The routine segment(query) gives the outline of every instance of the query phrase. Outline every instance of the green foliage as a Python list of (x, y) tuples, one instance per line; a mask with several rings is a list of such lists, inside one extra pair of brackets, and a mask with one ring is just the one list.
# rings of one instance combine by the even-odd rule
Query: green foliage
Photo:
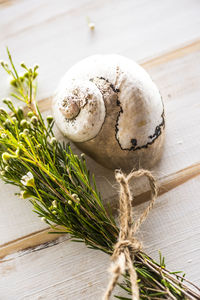
[[(3, 99), (9, 111), (0, 108), (0, 177), (8, 184), (16, 185), (20, 191), (19, 196), (23, 199), (29, 198), (33, 205), (33, 209), (39, 217), (57, 232), (70, 234), (74, 242), (85, 242), (88, 247), (100, 250), (108, 254), (112, 254), (114, 246), (118, 238), (119, 230), (112, 215), (104, 208), (101, 197), (97, 189), (94, 177), (90, 175), (86, 165), (85, 157), (82, 153), (80, 158), (72, 152), (69, 144), (59, 142), (54, 135), (53, 128), (54, 122), (53, 117), (49, 116), (44, 120), (35, 101), (36, 89), (37, 66), (29, 69), (24, 63), (20, 64), (25, 73), (19, 76), (11, 57), (9, 50), (7, 49), (10, 65), (4, 62), (0, 64), (11, 77), (11, 84), (14, 90), (12, 96), (22, 101), (27, 105), (25, 111), (20, 107), (15, 107), (10, 99)], [(137, 272), (141, 299), (199, 299), (199, 296), (183, 283), (185, 279), (175, 272), (171, 273), (165, 269), (165, 259), (160, 255), (160, 264), (157, 263), (144, 253), (140, 252), (135, 256), (134, 264)], [(124, 283), (118, 285), (131, 296), (131, 287), (128, 274), (124, 274)], [(126, 297), (115, 296), (119, 299), (131, 299)]]

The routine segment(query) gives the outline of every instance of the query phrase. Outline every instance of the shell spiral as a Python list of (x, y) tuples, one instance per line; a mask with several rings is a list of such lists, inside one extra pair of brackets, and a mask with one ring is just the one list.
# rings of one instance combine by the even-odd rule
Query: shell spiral
[(130, 169), (140, 167), (150, 168), (159, 158), (162, 151), (164, 138), (164, 109), (162, 100), (158, 89), (144, 69), (132, 60), (118, 55), (94, 55), (79, 62), (70, 69), (65, 75), (61, 81), (55, 94), (53, 102), (53, 111), (57, 125), (64, 135), (77, 144), (77, 146), (100, 163), (109, 168), (117, 168)]

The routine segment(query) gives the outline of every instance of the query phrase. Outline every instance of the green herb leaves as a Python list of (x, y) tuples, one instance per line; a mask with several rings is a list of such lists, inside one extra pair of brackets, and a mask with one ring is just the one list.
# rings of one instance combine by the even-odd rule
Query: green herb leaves
[[(69, 233), (74, 241), (83, 242), (90, 248), (100, 250), (108, 254), (112, 254), (114, 246), (118, 238), (119, 230), (112, 215), (108, 213), (103, 204), (95, 182), (94, 176), (91, 176), (87, 168), (84, 153), (79, 157), (72, 152), (69, 144), (59, 142), (54, 135), (53, 129), (54, 123), (53, 117), (49, 116), (44, 120), (39, 110), (35, 99), (37, 87), (36, 82), (38, 67), (28, 68), (25, 63), (20, 64), (25, 73), (19, 75), (15, 67), (8, 48), (7, 51), (10, 65), (4, 62), (0, 64), (11, 78), (11, 84), (14, 90), (11, 95), (26, 104), (26, 114), (21, 107), (15, 107), (10, 99), (3, 100), (9, 111), (0, 107), (0, 177), (7, 183), (18, 186), (20, 191), (19, 196), (23, 199), (29, 198), (33, 205), (33, 209), (43, 221), (60, 233)], [(160, 255), (160, 265), (144, 253), (140, 252), (136, 255), (134, 262), (139, 279), (140, 299), (199, 299), (199, 294), (193, 291), (182, 282), (185, 279), (178, 274), (173, 274), (166, 270), (164, 258)], [(119, 286), (130, 295), (131, 293), (129, 277), (125, 273), (124, 282)], [(131, 299), (117, 296), (118, 299)], [(55, 225), (62, 226), (60, 231)]]

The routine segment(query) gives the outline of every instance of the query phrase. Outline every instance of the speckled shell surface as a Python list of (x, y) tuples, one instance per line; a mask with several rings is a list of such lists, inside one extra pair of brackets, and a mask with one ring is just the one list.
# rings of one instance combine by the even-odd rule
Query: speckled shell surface
[[(161, 156), (164, 138), (164, 112), (163, 103), (158, 89), (144, 69), (132, 60), (118, 55), (110, 55), (95, 55), (87, 58), (79, 62), (70, 69), (63, 78), (56, 92), (53, 103), (53, 110), (57, 125), (66, 136), (73, 141), (75, 141), (77, 146), (84, 152), (92, 157), (98, 162), (109, 168), (121, 168), (126, 170), (140, 167), (151, 168)], [(73, 137), (73, 127), (69, 131), (66, 125), (69, 121), (64, 116), (59, 109), (59, 105), (67, 94), (70, 87), (74, 85), (79, 86), (79, 82), (89, 86), (94, 85), (94, 98), (100, 108), (98, 116), (97, 112), (94, 118), (96, 127), (91, 129), (87, 127), (90, 133), (81, 140), (81, 133), (79, 139)], [(80, 118), (80, 114), (73, 120), (81, 127), (83, 123), (83, 119), (88, 117), (86, 111)], [(105, 106), (105, 111), (102, 104), (102, 98)], [(90, 86), (90, 96), (92, 92), (92, 88)], [(83, 108), (87, 111), (87, 105)]]

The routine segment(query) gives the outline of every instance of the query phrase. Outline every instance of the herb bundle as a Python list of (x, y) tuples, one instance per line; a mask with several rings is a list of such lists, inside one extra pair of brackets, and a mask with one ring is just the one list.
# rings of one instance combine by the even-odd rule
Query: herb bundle
[[(67, 233), (71, 235), (73, 241), (85, 242), (88, 247), (100, 250), (110, 255), (113, 253), (113, 248), (118, 239), (119, 229), (112, 214), (105, 209), (100, 195), (97, 189), (94, 176), (92, 176), (87, 168), (84, 153), (79, 157), (72, 152), (69, 144), (59, 142), (54, 135), (53, 129), (54, 123), (53, 117), (49, 116), (44, 120), (41, 114), (36, 101), (36, 82), (38, 67), (28, 68), (24, 63), (20, 64), (25, 73), (20, 77), (13, 63), (11, 56), (7, 48), (9, 63), (1, 62), (1, 66), (11, 77), (11, 84), (14, 90), (11, 95), (26, 104), (26, 110), (15, 106), (11, 100), (3, 99), (9, 110), (8, 112), (1, 107), (0, 112), (0, 177), (7, 183), (18, 186), (20, 191), (19, 196), (24, 199), (29, 198), (34, 209), (41, 219), (54, 229), (56, 233)], [(166, 269), (164, 258), (160, 255), (160, 263), (156, 262), (140, 250), (135, 256), (134, 265), (137, 273), (141, 299), (200, 299), (200, 289), (190, 282), (179, 272), (170, 272)], [(127, 297), (114, 296), (120, 300), (131, 299), (131, 286), (128, 273), (124, 273), (124, 281), (119, 286), (127, 292)], [(62, 229), (58, 229), (55, 225), (59, 225)]]

